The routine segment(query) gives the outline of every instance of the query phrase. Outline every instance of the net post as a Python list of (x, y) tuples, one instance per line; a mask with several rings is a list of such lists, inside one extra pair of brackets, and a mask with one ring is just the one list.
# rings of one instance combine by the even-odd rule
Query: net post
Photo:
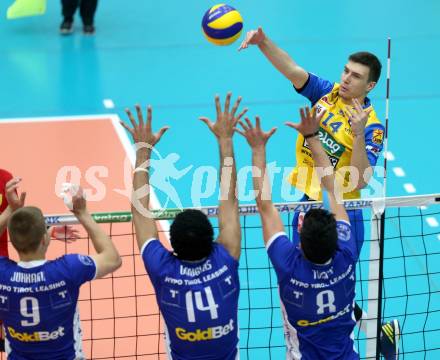
[(380, 222), (379, 245), (379, 259), (378, 294), (378, 303), (377, 316), (376, 327), (377, 325), (376, 332), (377, 336), (376, 337), (376, 360), (380, 360), (380, 338), (382, 323), (382, 308), (383, 286), (383, 277), (384, 255), (385, 219), (386, 219), (385, 214), (385, 209), (380, 215)]
[(382, 281), (381, 268), (383, 268), (383, 243), (382, 239), (383, 229), (383, 212), (382, 214), (372, 211), (370, 234), (371, 234), (368, 277), (368, 316), (366, 330), (366, 334), (367, 338), (366, 343), (366, 359), (379, 359), (379, 344), (380, 326), (376, 325), (381, 323)]

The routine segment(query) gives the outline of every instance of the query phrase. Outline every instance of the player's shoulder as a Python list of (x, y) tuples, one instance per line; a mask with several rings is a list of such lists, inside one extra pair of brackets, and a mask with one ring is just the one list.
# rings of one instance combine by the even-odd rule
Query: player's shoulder
[(0, 269), (2, 270), (13, 267), (17, 266), (17, 263), (13, 260), (5, 256), (0, 256)]
[(230, 256), (228, 251), (225, 247), (225, 246), (217, 242), (214, 242), (212, 246), (211, 256), (214, 255), (218, 254)]
[(337, 220), (336, 223), (337, 232), (338, 236), (338, 239), (343, 241), (347, 241), (350, 239), (351, 235), (351, 224), (349, 221), (343, 220)]
[(268, 250), (275, 244), (281, 242), (290, 242), (288, 235), (284, 232), (280, 232), (273, 234), (269, 239), (266, 244), (266, 249), (268, 249)]
[(151, 238), (144, 243), (142, 247), (140, 252), (141, 256), (146, 264), (149, 264), (155, 267), (161, 266), (171, 261), (171, 262), (175, 260), (176, 256), (162, 244), (160, 240), (156, 238)]
[(378, 146), (382, 145), (383, 143), (384, 138), (385, 134), (385, 128), (378, 118), (374, 109), (370, 112), (366, 125), (365, 130), (365, 135), (367, 142), (372, 141), (372, 143)]
[(272, 235), (266, 243), (266, 247), (269, 257), (274, 265), (279, 268), (290, 271), (294, 267), (296, 262), (301, 258), (301, 251), (299, 247), (289, 239), (288, 235), (284, 232), (279, 232)]
[(93, 259), (87, 255), (79, 254), (73, 253), (75, 254), (66, 254), (53, 260), (48, 261), (46, 264), (47, 267), (53, 267), (58, 269), (62, 271), (69, 271), (73, 269), (78, 266), (95, 266)]
[(151, 238), (144, 243), (141, 249), (140, 254), (147, 270), (150, 276), (159, 275), (167, 271), (171, 268), (175, 267), (177, 261), (179, 261), (172, 251), (168, 250), (161, 242), (158, 238)]
[(354, 235), (352, 227), (349, 221), (341, 220), (337, 220), (338, 247), (338, 252), (343, 255), (344, 260), (341, 259), (341, 261), (350, 262), (356, 262), (357, 258), (353, 252), (353, 246), (357, 246), (354, 240)]
[(209, 256), (210, 258), (214, 258), (218, 259), (222, 262), (227, 262), (238, 263), (238, 259), (237, 261), (222, 244), (215, 242), (213, 244), (212, 250)]
[(164, 246), (163, 246), (158, 238), (153, 238), (146, 240), (142, 246), (140, 253), (142, 256), (147, 250), (150, 251), (151, 251), (155, 249), (164, 249), (166, 250)]
[(369, 98), (366, 98), (365, 101), (364, 110), (367, 111), (371, 110), (370, 111), (369, 115), (367, 120), (366, 127), (372, 126), (378, 128), (383, 128), (383, 126), (376, 112), (374, 107)]
[(0, 283), (7, 284), (9, 283), (9, 280), (12, 273), (16, 270), (18, 266), (16, 262), (6, 257), (1, 256), (3, 257), (0, 257)]

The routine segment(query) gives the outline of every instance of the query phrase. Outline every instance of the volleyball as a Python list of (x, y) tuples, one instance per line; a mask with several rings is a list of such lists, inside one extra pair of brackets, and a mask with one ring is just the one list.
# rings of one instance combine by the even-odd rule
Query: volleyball
[(243, 26), (243, 20), (239, 12), (234, 8), (225, 4), (218, 4), (211, 7), (205, 14), (202, 20), (202, 29), (204, 34), (208, 41), (216, 45), (220, 45), (222, 46), (231, 44), (239, 38), (241, 34)]

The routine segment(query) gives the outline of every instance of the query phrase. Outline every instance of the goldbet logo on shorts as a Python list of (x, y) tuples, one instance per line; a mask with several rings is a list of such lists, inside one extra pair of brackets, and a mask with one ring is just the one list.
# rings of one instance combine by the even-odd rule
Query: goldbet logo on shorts
[(217, 339), (229, 334), (230, 332), (234, 330), (233, 320), (231, 319), (228, 324), (222, 326), (212, 327), (205, 330), (198, 329), (194, 332), (189, 332), (182, 328), (176, 328), (176, 334), (179, 339), (186, 341), (192, 342), (214, 340), (212, 339)]
[(46, 341), (55, 340), (65, 335), (64, 332), (64, 328), (60, 327), (56, 330), (52, 332), (44, 331), (40, 331), (31, 333), (15, 331), (12, 327), (8, 327), (8, 331), (11, 337), (19, 341), (24, 342), (41, 342)]

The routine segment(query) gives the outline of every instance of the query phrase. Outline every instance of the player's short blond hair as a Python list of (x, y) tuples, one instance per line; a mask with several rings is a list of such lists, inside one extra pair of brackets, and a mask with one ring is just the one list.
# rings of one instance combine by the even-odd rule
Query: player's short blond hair
[(29, 207), (24, 207), (17, 210), (13, 213), (8, 223), (8, 229), (12, 245), (19, 253), (28, 254), (36, 251), (47, 231), (44, 216), (41, 210), (37, 207), (27, 206)]

